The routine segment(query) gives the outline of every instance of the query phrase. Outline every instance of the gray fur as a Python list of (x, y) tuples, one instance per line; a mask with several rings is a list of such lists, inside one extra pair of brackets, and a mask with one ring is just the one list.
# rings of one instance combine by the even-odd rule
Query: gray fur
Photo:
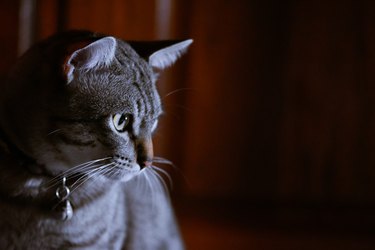
[[(135, 51), (128, 43), (113, 37), (107, 37), (87, 32), (72, 32), (44, 41), (30, 49), (19, 61), (0, 95), (0, 127), (3, 135), (0, 141), (0, 249), (170, 249), (177, 250), (183, 248), (168, 196), (156, 168), (150, 164), (152, 157), (152, 133), (162, 112), (160, 99), (155, 86), (156, 77), (153, 68), (170, 66), (192, 41), (173, 44), (145, 56), (139, 51)], [(55, 196), (55, 191), (61, 185), (63, 176), (67, 178), (67, 186), (72, 190), (69, 198), (74, 210), (74, 216), (68, 221), (59, 220), (61, 203)], [(115, 114), (129, 114), (130, 123), (125, 131), (118, 130), (112, 119)]]

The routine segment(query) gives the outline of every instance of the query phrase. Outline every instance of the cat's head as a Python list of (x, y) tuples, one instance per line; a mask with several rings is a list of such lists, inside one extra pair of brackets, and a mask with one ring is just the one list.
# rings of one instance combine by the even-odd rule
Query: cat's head
[(60, 36), (49, 39), (33, 47), (21, 58), (3, 91), (1, 98), (1, 126), (7, 136), (23, 153), (37, 161), (42, 170), (54, 175), (68, 171), (98, 172), (110, 178), (128, 179), (138, 173), (140, 169), (151, 164), (153, 156), (152, 134), (155, 130), (162, 111), (160, 99), (155, 85), (156, 75), (155, 70), (164, 68), (174, 63), (179, 56), (188, 48), (192, 41), (145, 43), (128, 43), (110, 36), (97, 36), (91, 33), (84, 32)]

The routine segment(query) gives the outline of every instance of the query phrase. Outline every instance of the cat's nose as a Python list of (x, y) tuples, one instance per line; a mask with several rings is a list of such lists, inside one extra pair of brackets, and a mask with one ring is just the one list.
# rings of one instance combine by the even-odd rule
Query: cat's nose
[(140, 166), (142, 168), (148, 167), (152, 165), (153, 155), (153, 147), (152, 138), (150, 137), (146, 137), (137, 140), (137, 162)]

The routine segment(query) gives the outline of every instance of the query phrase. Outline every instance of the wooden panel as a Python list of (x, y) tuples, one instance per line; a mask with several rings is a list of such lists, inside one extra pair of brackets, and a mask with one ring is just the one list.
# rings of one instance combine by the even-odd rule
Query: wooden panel
[(375, 190), (374, 182), (375, 174), (372, 168), (374, 161), (373, 133), (374, 123), (374, 88), (370, 84), (369, 72), (375, 70), (369, 61), (374, 55), (369, 52), (375, 45), (368, 43), (368, 37), (373, 31), (365, 30), (370, 23), (365, 19), (372, 16), (364, 9), (372, 7), (347, 1), (338, 5), (334, 2), (323, 6), (305, 2), (295, 6), (294, 17), (291, 27), (290, 49), (288, 55), (288, 62), (285, 72), (285, 81), (283, 89), (283, 119), (281, 133), (279, 190), (283, 196), (318, 200), (355, 201), (359, 199), (370, 201), (374, 199), (374, 192), (369, 190)]
[(188, 85), (193, 91), (187, 95), (186, 141), (184, 172), (190, 184), (185, 186), (185, 192), (193, 196), (214, 197), (234, 197), (250, 200), (258, 198), (264, 200), (334, 202), (357, 202), (366, 203), (375, 201), (374, 140), (375, 111), (373, 79), (374, 65), (374, 32), (371, 27), (374, 22), (374, 3), (369, 1), (334, 1), (322, 3), (303, 1), (193, 1), (191, 16), (191, 35), (195, 38), (188, 77)]
[(18, 1), (0, 1), (0, 22), (1, 26), (0, 39), (0, 47), (1, 51), (0, 64), (0, 76), (2, 77), (12, 66), (17, 56), (18, 32), (18, 11), (19, 13), (18, 6)]
[(38, 0), (37, 12), (36, 29), (36, 33), (37, 40), (40, 40), (45, 38), (59, 31), (59, 21), (60, 13), (63, 14), (62, 6), (59, 5), (59, 1), (57, 0)]
[(142, 40), (153, 39), (155, 36), (154, 30), (155, 14), (155, 6), (151, 3), (146, 3), (141, 1), (131, 0), (124, 1), (118, 0), (107, 1), (105, 2), (98, 0), (91, 1), (91, 0), (77, 0), (68, 2), (68, 13), (66, 29), (86, 29), (111, 34), (127, 39), (135, 39)]
[[(189, 86), (192, 90), (188, 95), (187, 111), (187, 127), (184, 172), (189, 183), (186, 192), (197, 196), (235, 196), (245, 192), (260, 193), (269, 192), (270, 186), (274, 185), (270, 181), (275, 174), (271, 162), (275, 159), (263, 154), (268, 150), (272, 151), (272, 135), (268, 136), (265, 130), (254, 131), (257, 126), (268, 125), (261, 121), (256, 120), (262, 111), (267, 112), (264, 101), (257, 96), (268, 88), (272, 90), (272, 86), (261, 85), (259, 78), (265, 73), (266, 61), (262, 57), (268, 48), (263, 43), (270, 44), (266, 40), (267, 36), (261, 32), (257, 33), (257, 27), (263, 23), (255, 23), (252, 3), (244, 0), (231, 2), (227, 1), (194, 1), (191, 27), (192, 37), (196, 40), (190, 54), (191, 62), (188, 74)], [(270, 141), (253, 140), (257, 136), (265, 137)], [(273, 123), (271, 116), (265, 116), (269, 123)], [(270, 105), (276, 102), (271, 100)], [(265, 169), (270, 166), (269, 172)], [(273, 83), (264, 82), (269, 85)], [(259, 161), (264, 158), (264, 162)]]

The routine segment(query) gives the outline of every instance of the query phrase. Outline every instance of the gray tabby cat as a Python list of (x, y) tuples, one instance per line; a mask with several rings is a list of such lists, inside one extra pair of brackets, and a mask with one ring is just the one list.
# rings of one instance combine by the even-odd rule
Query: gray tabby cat
[(186, 51), (192, 40), (177, 42), (158, 42), (146, 45), (140, 42), (128, 43), (113, 37), (82, 31), (55, 36), (32, 47), (18, 62), (8, 81), (1, 86), (0, 105), (0, 249), (179, 249), (183, 248), (172, 210), (160, 174), (163, 170), (153, 166), (153, 161), (163, 161), (153, 156), (151, 135), (156, 129), (159, 116), (162, 112), (160, 99), (155, 86), (156, 74), (154, 69), (162, 69), (173, 64), (182, 53)]

